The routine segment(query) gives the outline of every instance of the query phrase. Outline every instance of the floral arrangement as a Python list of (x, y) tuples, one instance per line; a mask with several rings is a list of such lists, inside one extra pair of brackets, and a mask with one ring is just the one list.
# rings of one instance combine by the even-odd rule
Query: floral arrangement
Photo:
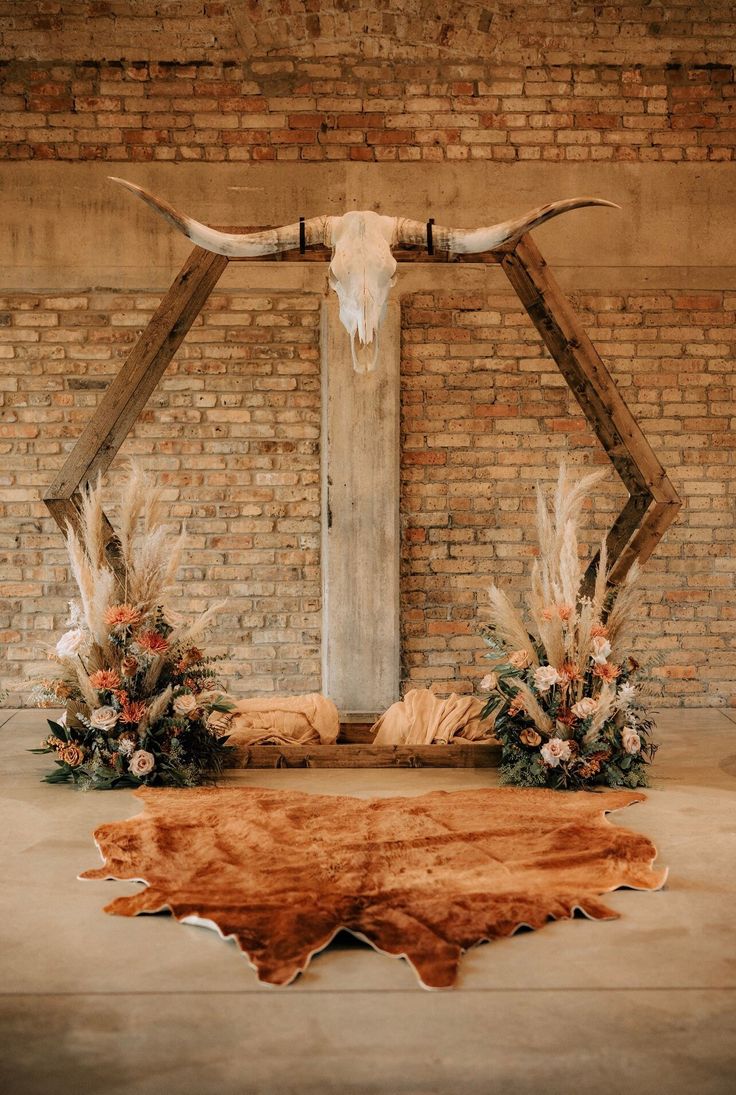
[(121, 490), (119, 530), (115, 546), (121, 566), (114, 570), (108, 552), (109, 527), (103, 514), (101, 481), (82, 494), (78, 532), (68, 530), (66, 544), (80, 599), (72, 603), (70, 625), (50, 655), (57, 665), (57, 674), (34, 689), (40, 706), (67, 706), (62, 718), (48, 722), (51, 732), (36, 752), (55, 753), (57, 767), (44, 778), (51, 783), (71, 781), (85, 787), (97, 789), (151, 785), (192, 786), (221, 770), (227, 752), (226, 739), (218, 734), (218, 713), (232, 709), (217, 687), (214, 659), (205, 655), (196, 643), (221, 605), (215, 605), (192, 622), (173, 612), (166, 602), (185, 544), (184, 533), (177, 537), (162, 522), (161, 491), (134, 465), (130, 465)]
[(562, 465), (553, 499), (537, 485), (537, 522), (540, 553), (533, 567), (528, 607), (535, 630), (532, 634), (501, 588), (494, 585), (490, 591), (492, 621), (485, 638), (495, 667), (481, 682), (481, 689), (490, 693), (481, 717), (495, 716), (494, 732), (502, 744), (502, 778), (507, 783), (558, 788), (585, 788), (599, 783), (614, 787), (646, 786), (646, 767), (657, 750), (650, 737), (653, 726), (643, 703), (648, 678), (645, 670), (625, 650), (633, 629), (638, 567), (635, 563), (620, 586), (609, 586), (605, 539), (601, 545), (595, 585), (588, 596), (584, 590), (584, 568), (579, 556), (577, 531), (581, 506), (603, 473), (594, 473), (573, 484)]

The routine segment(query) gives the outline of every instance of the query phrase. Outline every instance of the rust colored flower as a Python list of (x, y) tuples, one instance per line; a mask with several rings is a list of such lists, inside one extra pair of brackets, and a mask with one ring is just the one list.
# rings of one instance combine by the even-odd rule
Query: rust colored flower
[(141, 615), (139, 610), (130, 604), (125, 603), (113, 605), (105, 612), (105, 621), (111, 628), (118, 629), (123, 629), (135, 627), (141, 622)]
[(192, 647), (185, 651), (177, 664), (177, 669), (182, 672), (194, 665), (202, 661), (204, 655), (201, 650), (195, 647)]
[(68, 699), (72, 694), (72, 690), (68, 684), (61, 680), (54, 680), (50, 685), (50, 689), (57, 698), (63, 700)]
[(541, 615), (543, 620), (547, 622), (551, 621), (553, 617), (553, 609), (547, 607), (542, 610)]
[(54, 749), (58, 754), (66, 747), (66, 743), (56, 736), (55, 735), (51, 735), (42, 742), (42, 747), (49, 747)]
[(598, 624), (592, 626), (590, 633), (592, 638), (600, 637), (601, 638), (608, 638), (608, 628), (604, 625)]
[(576, 664), (572, 662), (564, 662), (559, 671), (560, 675), (566, 683), (571, 683), (579, 681), (582, 679), (578, 671)]
[(531, 728), (526, 728), (519, 734), (520, 741), (525, 745), (531, 747), (535, 747), (541, 744), (542, 740), (541, 735), (535, 730)]
[(155, 654), (159, 654), (163, 653), (169, 649), (169, 645), (165, 637), (158, 632), (151, 630), (142, 633), (141, 635), (137, 636), (136, 641), (139, 647), (149, 653)]
[(557, 610), (560, 620), (566, 622), (571, 618), (573, 609), (571, 605), (567, 604), (557, 604)]
[(74, 743), (70, 743), (63, 748), (59, 754), (61, 759), (73, 768), (79, 767), (82, 763), (84, 759), (84, 748)]
[(124, 704), (120, 717), (120, 722), (133, 725), (139, 723), (143, 717), (146, 711), (146, 703), (142, 701), (129, 702)]
[(509, 716), (513, 717), (524, 711), (524, 705), (522, 699), (517, 695), (511, 702), (508, 711)]
[(594, 675), (606, 683), (611, 683), (616, 680), (619, 675), (620, 671), (619, 667), (607, 662), (604, 662), (595, 666), (593, 671)]
[(117, 699), (118, 703), (124, 706), (129, 701), (128, 692), (122, 689), (114, 690), (114, 697)]
[(121, 668), (122, 672), (125, 677), (132, 677), (138, 669), (138, 661), (133, 655), (126, 655), (121, 662)]
[(91, 686), (97, 690), (113, 690), (118, 688), (121, 682), (118, 673), (114, 670), (108, 670), (100, 669), (91, 675), (89, 679)]

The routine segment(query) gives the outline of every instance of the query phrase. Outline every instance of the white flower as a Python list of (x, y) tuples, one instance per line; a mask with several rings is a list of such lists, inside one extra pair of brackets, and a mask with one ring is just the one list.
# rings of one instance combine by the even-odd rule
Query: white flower
[(175, 698), (173, 702), (173, 708), (176, 714), (181, 715), (191, 716), (198, 706), (198, 702), (197, 697), (190, 693), (185, 693)]
[(542, 693), (547, 691), (561, 680), (559, 673), (555, 667), (547, 665), (548, 666), (539, 666), (534, 672), (534, 682), (538, 691)]
[(552, 738), (541, 747), (540, 752), (545, 763), (550, 767), (557, 767), (561, 761), (565, 761), (569, 759), (571, 755), (571, 749), (569, 743), (558, 738)]
[(633, 755), (638, 754), (641, 749), (641, 740), (639, 734), (632, 727), (626, 726), (622, 732), (622, 745), (626, 753)]
[(103, 731), (111, 731), (119, 720), (119, 714), (112, 706), (103, 706), (93, 710), (89, 716), (89, 720), (92, 726)]
[(603, 664), (611, 653), (612, 649), (610, 642), (604, 636), (597, 636), (592, 639), (591, 645), (592, 649), (591, 659), (597, 664)]
[(491, 673), (486, 675), (481, 679), (479, 688), (483, 691), (491, 691), (495, 689), (499, 679), (495, 673)]
[(64, 633), (59, 639), (56, 645), (56, 652), (59, 657), (64, 658), (70, 658), (75, 656), (85, 644), (85, 632), (80, 628), (74, 628)]
[(584, 719), (589, 717), (595, 713), (598, 708), (598, 701), (592, 698), (585, 697), (574, 704), (571, 709), (572, 713), (579, 719)]
[(124, 756), (130, 756), (134, 749), (134, 744), (131, 738), (123, 737), (118, 743), (118, 752)]
[(636, 694), (636, 690), (635, 686), (629, 683), (625, 683), (620, 686), (617, 696), (618, 705), (621, 707), (627, 707), (634, 701)]
[(131, 773), (139, 778), (148, 774), (155, 768), (155, 758), (150, 752), (141, 749), (134, 752), (131, 757), (128, 765)]

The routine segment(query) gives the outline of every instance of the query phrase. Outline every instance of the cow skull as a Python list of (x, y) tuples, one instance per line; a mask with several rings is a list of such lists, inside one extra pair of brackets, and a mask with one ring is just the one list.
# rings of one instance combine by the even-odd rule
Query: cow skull
[[(396, 261), (392, 253), (393, 246), (426, 246), (427, 228), (425, 223), (401, 218), (383, 216), (370, 211), (354, 211), (338, 216), (313, 217), (302, 224), (306, 246), (321, 245), (333, 248), (328, 282), (338, 296), (340, 319), (350, 338), (353, 366), (358, 373), (372, 371), (378, 358), (380, 327), (386, 312), (390, 290), (395, 282)], [(230, 258), (256, 257), (296, 249), (300, 242), (300, 225), (296, 223), (278, 228), (246, 234), (225, 233), (211, 228), (179, 212), (142, 188), (126, 180), (113, 178), (140, 197), (198, 246)], [(535, 209), (516, 219), (477, 229), (456, 229), (433, 225), (433, 237), (435, 249), (455, 253), (473, 254), (492, 251), (521, 237), (524, 233), (569, 210), (594, 205), (620, 208), (614, 203), (601, 199), (582, 197), (555, 202)]]

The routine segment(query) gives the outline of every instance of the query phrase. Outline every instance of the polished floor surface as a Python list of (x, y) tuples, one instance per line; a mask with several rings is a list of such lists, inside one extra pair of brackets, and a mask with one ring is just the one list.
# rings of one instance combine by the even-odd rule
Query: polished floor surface
[[(105, 916), (101, 906), (137, 884), (77, 881), (77, 872), (100, 863), (90, 832), (103, 821), (131, 816), (140, 806), (128, 792), (86, 793), (38, 782), (51, 758), (27, 753), (45, 733), (43, 711), (0, 712), (0, 841), (3, 857), (0, 927), (0, 1090), (11, 1095), (256, 1095), (569, 1095), (578, 1091), (591, 1095), (724, 1095), (736, 1091), (736, 713), (717, 710), (664, 711), (658, 720), (661, 748), (648, 801), (614, 815), (614, 821), (652, 837), (670, 874), (665, 890), (653, 893), (619, 891), (607, 899), (621, 915), (616, 922), (565, 921), (472, 950), (463, 960), (457, 989), (440, 993), (423, 991), (405, 961), (382, 956), (348, 937), (334, 942), (293, 986), (281, 990), (261, 985), (235, 947), (205, 928), (180, 925), (164, 915), (129, 920)], [(494, 786), (498, 773), (487, 770), (279, 770), (233, 774), (239, 784), (361, 795), (417, 794), (430, 790)]]

